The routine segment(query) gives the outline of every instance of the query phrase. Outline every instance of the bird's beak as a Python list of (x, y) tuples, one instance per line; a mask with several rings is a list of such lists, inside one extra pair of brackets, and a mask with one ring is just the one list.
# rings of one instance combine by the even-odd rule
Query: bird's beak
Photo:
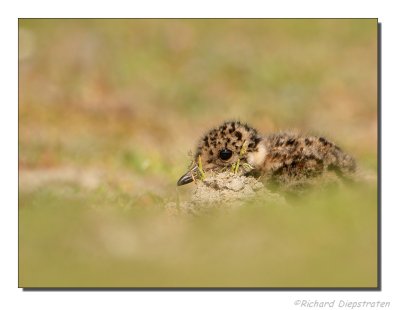
[(197, 176), (198, 168), (198, 166), (196, 165), (194, 165), (193, 168), (192, 168), (178, 180), (177, 185), (180, 186), (193, 182)]

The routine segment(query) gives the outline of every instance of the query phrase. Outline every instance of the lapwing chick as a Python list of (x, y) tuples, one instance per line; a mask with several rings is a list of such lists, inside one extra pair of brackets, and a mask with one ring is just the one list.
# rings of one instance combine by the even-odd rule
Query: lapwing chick
[(334, 174), (343, 179), (350, 179), (356, 169), (356, 162), (351, 156), (345, 153), (335, 144), (322, 137), (304, 135), (292, 132), (281, 132), (263, 136), (258, 133), (255, 129), (238, 121), (224, 122), (221, 126), (208, 131), (199, 142), (189, 171), (180, 178), (177, 183), (178, 186), (184, 185), (203, 177), (211, 172), (215, 173), (230, 171), (244, 175), (251, 175), (260, 178), (263, 182), (284, 186), (290, 183), (303, 182), (307, 180), (311, 180), (329, 173)]

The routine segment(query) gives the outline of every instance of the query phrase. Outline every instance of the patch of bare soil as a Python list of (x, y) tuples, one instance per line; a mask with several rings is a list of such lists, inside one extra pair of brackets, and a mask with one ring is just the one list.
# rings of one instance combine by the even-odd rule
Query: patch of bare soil
[(265, 204), (272, 203), (285, 203), (284, 198), (280, 195), (269, 191), (263, 184), (253, 177), (242, 176), (228, 172), (225, 172), (213, 175), (209, 175), (202, 181), (196, 181), (195, 188), (189, 201), (180, 202), (169, 202), (166, 206), (168, 212), (175, 214), (180, 213), (195, 214), (202, 213), (220, 208), (229, 209), (244, 206), (247, 202), (255, 200), (265, 202)]

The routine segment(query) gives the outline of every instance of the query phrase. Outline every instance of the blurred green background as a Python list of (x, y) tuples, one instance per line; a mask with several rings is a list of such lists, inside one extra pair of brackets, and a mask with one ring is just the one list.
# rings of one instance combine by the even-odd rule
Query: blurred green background
[(376, 181), (339, 192), (312, 193), (293, 202), (291, 207), (250, 205), (242, 210), (193, 219), (168, 216), (163, 208), (165, 202), (188, 198), (192, 186), (176, 189), (176, 182), (190, 163), (188, 151), (193, 150), (197, 140), (205, 131), (227, 119), (238, 119), (248, 122), (262, 133), (293, 128), (325, 136), (356, 157), (360, 166), (376, 175), (377, 165), (377, 19), (284, 19), (182, 19), (115, 20), (111, 19), (19, 19), (19, 285), (23, 287), (71, 287), (216, 286), (233, 287), (377, 287), (377, 190)]

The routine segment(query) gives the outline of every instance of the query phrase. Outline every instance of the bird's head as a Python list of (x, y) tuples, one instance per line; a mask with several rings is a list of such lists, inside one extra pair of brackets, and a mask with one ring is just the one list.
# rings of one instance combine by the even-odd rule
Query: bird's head
[(220, 126), (209, 131), (205, 135), (199, 142), (191, 165), (188, 172), (179, 179), (177, 184), (178, 186), (190, 183), (197, 178), (201, 178), (203, 174), (211, 171), (216, 172), (231, 171), (243, 174), (257, 168), (260, 163), (260, 159), (265, 151), (265, 147), (261, 144), (262, 138), (256, 130), (246, 124), (243, 124), (238, 121), (231, 121), (224, 123)]

